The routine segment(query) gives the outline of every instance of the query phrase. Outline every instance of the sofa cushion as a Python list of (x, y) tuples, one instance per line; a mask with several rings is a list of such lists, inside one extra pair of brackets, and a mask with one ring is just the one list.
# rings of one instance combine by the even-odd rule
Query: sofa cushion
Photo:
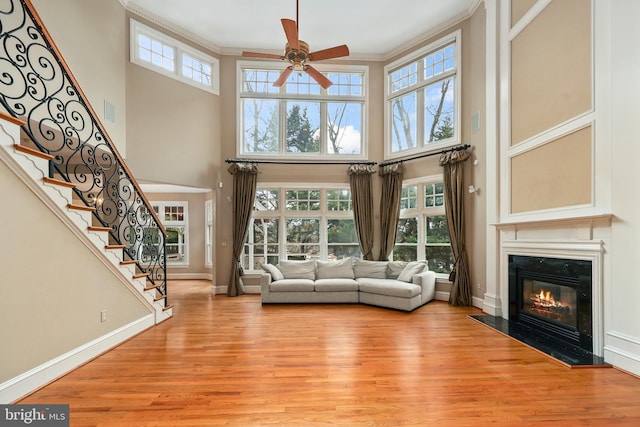
[(389, 261), (387, 267), (387, 274), (386, 278), (391, 279), (397, 279), (399, 275), (408, 263), (405, 261)]
[(285, 278), (284, 277), (280, 270), (274, 265), (266, 263), (265, 264), (261, 264), (262, 269), (266, 272), (270, 274), (273, 281), (281, 280)]
[(314, 281), (307, 279), (283, 279), (269, 284), (269, 288), (270, 292), (314, 292)]
[(355, 291), (359, 291), (359, 286), (358, 282), (352, 279), (340, 278), (335, 278), (331, 279), (317, 279), (315, 282), (315, 292), (334, 292)]
[(387, 261), (369, 261), (365, 260), (355, 259), (353, 266), (355, 278), (372, 278), (385, 279), (387, 272)]
[(406, 298), (410, 298), (421, 294), (421, 286), (411, 283), (396, 280), (388, 279), (360, 278), (357, 281), (359, 285), (360, 292), (372, 293), (375, 294), (392, 296)]
[(316, 279), (332, 279), (341, 278), (354, 279), (353, 261), (352, 257), (337, 261), (316, 261)]
[(277, 267), (283, 275), (285, 279), (302, 279), (315, 280), (315, 260), (299, 261), (295, 261), (281, 260)]
[(426, 266), (426, 263), (422, 261), (417, 261), (413, 262), (409, 262), (402, 271), (397, 278), (397, 280), (407, 282), (411, 282), (414, 275), (423, 272)]

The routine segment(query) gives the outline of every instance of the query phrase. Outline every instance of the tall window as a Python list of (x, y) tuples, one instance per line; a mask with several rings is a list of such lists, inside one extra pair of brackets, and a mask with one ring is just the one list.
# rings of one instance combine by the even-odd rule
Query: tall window
[(458, 31), (385, 67), (386, 80), (385, 84), (386, 102), (386, 158), (397, 157), (424, 151), (434, 150), (459, 143), (459, 119), (460, 115), (459, 82), (460, 32)]
[(429, 269), (437, 273), (447, 274), (451, 271), (454, 261), (447, 226), (444, 204), (444, 185), (435, 178), (424, 180), (412, 180), (403, 187), (401, 199), (401, 212), (396, 235), (396, 243), (393, 250), (392, 259), (397, 260), (412, 261), (424, 259), (428, 260)]
[(180, 81), (215, 94), (219, 94), (219, 64), (218, 60), (179, 41), (167, 35), (153, 29), (135, 20), (130, 20), (130, 58), (131, 62)]
[(339, 260), (350, 256), (359, 257), (360, 253), (353, 217), (350, 189), (344, 188), (297, 188), (264, 184), (256, 192), (253, 216), (244, 248), (243, 267), (249, 270), (259, 270), (262, 263), (276, 264), (281, 260), (303, 260), (308, 259)]
[(167, 266), (188, 266), (188, 202), (152, 202), (153, 208), (158, 215), (167, 232), (166, 242), (166, 254), (165, 252)]
[(264, 63), (239, 62), (239, 92), (238, 155), (318, 158), (329, 156), (333, 157), (362, 158), (366, 155), (365, 138), (367, 69), (363, 67), (317, 66), (334, 84), (325, 90), (305, 73), (293, 72), (282, 87), (273, 87), (282, 70), (282, 65), (278, 63), (277, 68), (270, 68)]

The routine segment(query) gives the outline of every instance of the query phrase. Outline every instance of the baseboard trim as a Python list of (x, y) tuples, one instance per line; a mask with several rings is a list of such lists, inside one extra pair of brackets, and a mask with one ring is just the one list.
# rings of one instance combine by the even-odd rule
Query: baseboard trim
[(147, 329), (155, 326), (154, 315), (149, 314), (141, 318), (77, 348), (59, 356), (5, 382), (0, 385), (0, 404), (8, 404), (22, 398), (57, 379)]
[(209, 273), (167, 273), (167, 280), (213, 280), (213, 275)]
[(640, 377), (640, 342), (636, 337), (632, 337), (622, 333), (611, 331), (606, 334), (606, 341), (607, 343), (604, 347), (604, 357), (605, 361), (611, 364), (615, 367)]

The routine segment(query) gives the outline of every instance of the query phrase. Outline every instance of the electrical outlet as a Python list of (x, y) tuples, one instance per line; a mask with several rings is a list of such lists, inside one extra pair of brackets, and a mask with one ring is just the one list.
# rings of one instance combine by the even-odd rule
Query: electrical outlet
[(477, 283), (477, 289), (480, 290), (481, 288), (481, 284), (479, 283)]
[(102, 322), (106, 322), (107, 318), (107, 310), (102, 310), (100, 314), (101, 323)]

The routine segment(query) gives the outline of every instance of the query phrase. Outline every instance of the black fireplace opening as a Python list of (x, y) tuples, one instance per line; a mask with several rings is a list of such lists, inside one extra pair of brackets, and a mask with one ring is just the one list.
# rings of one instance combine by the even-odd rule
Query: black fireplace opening
[(533, 336), (541, 336), (569, 349), (580, 349), (593, 352), (592, 293), (592, 266), (590, 260), (583, 260), (509, 255), (509, 320), (521, 326)]

